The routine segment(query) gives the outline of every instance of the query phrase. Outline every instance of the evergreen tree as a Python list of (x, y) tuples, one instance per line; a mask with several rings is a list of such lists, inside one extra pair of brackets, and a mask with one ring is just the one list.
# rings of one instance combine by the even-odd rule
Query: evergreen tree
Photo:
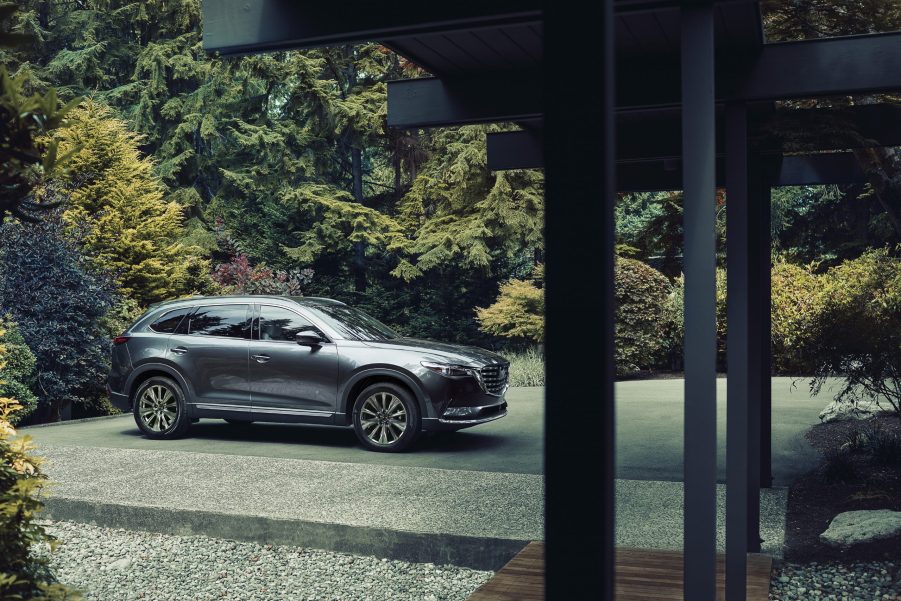
[(64, 191), (67, 197), (63, 217), (70, 231), (75, 231), (85, 253), (97, 267), (111, 272), (123, 293), (134, 298), (143, 305), (196, 291), (206, 286), (199, 275), (208, 272), (208, 262), (200, 260), (193, 250), (176, 241), (182, 232), (182, 211), (176, 202), (165, 202), (163, 188), (153, 173), (153, 161), (140, 155), (137, 136), (129, 131), (123, 121), (113, 118), (108, 108), (93, 101), (89, 101), (71, 113), (68, 125), (57, 132), (61, 148), (72, 153), (66, 174), (48, 187), (44, 193), (51, 195)]

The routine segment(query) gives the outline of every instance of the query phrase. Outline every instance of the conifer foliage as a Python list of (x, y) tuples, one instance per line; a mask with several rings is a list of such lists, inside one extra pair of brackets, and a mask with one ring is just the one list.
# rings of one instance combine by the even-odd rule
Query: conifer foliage
[(208, 263), (197, 256), (198, 250), (181, 244), (178, 239), (182, 234), (182, 209), (176, 202), (164, 200), (164, 188), (154, 174), (152, 160), (139, 152), (140, 137), (129, 131), (125, 122), (114, 117), (107, 107), (91, 100), (71, 113), (67, 126), (57, 131), (60, 148), (72, 154), (64, 177), (53, 182), (52, 191), (66, 195), (64, 218), (69, 230), (76, 233), (85, 253), (97, 267), (112, 273), (122, 292), (144, 305), (207, 288), (201, 276), (209, 270)]

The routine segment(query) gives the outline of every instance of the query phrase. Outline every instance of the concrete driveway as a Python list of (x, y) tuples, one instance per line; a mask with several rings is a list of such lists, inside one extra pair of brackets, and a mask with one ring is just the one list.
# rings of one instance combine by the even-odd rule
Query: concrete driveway
[[(510, 412), (506, 418), (461, 432), (428, 436), (412, 452), (390, 455), (368, 452), (359, 446), (351, 430), (296, 425), (264, 424), (237, 427), (218, 420), (203, 420), (193, 426), (190, 438), (172, 441), (154, 441), (143, 438), (130, 416), (27, 429), (40, 445), (162, 450), (433, 468), (532, 474), (543, 474), (543, 388), (513, 388), (508, 393)], [(618, 477), (624, 479), (678, 481), (682, 479), (683, 383), (682, 379), (619, 382), (616, 387)], [(776, 485), (785, 485), (815, 465), (815, 454), (803, 438), (804, 431), (817, 422), (817, 414), (828, 401), (826, 395), (811, 400), (803, 383), (794, 388), (790, 378), (773, 378), (773, 457)], [(719, 379), (718, 409), (720, 478), (725, 479), (725, 379)], [(573, 435), (593, 436), (589, 428), (579, 417), (579, 403), (564, 399), (554, 399), (572, 405)]]
[[(680, 379), (618, 382), (616, 387), (617, 433), (617, 477), (622, 479), (682, 481), (682, 468), (684, 380)], [(806, 442), (804, 435), (811, 425), (819, 423), (818, 414), (831, 398), (826, 390), (818, 397), (811, 398), (806, 381), (799, 381), (795, 387), (793, 378), (776, 377), (772, 381), (772, 453), (774, 485), (787, 486), (796, 478), (817, 465), (817, 452)], [(726, 412), (726, 379), (722, 378), (717, 381), (718, 410), (718, 479), (725, 482)]]

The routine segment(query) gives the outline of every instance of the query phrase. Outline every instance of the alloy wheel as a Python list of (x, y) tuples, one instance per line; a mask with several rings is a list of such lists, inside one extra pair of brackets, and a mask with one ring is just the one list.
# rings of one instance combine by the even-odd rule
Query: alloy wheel
[(376, 392), (365, 400), (360, 410), (360, 423), (363, 431), (369, 440), (378, 445), (389, 446), (393, 444), (403, 435), (407, 428), (407, 412), (400, 398), (389, 392)]
[(163, 385), (155, 384), (148, 387), (142, 394), (139, 400), (139, 414), (145, 426), (155, 432), (163, 432), (171, 428), (175, 422), (178, 414), (177, 400), (173, 392)]

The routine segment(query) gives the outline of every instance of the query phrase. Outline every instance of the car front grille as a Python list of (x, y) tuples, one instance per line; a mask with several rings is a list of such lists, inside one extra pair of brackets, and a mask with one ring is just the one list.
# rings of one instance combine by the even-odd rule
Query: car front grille
[(509, 373), (509, 364), (503, 364), (501, 365), (490, 365), (480, 369), (481, 378), (486, 391), (490, 394), (499, 396), (504, 392), (507, 386)]

